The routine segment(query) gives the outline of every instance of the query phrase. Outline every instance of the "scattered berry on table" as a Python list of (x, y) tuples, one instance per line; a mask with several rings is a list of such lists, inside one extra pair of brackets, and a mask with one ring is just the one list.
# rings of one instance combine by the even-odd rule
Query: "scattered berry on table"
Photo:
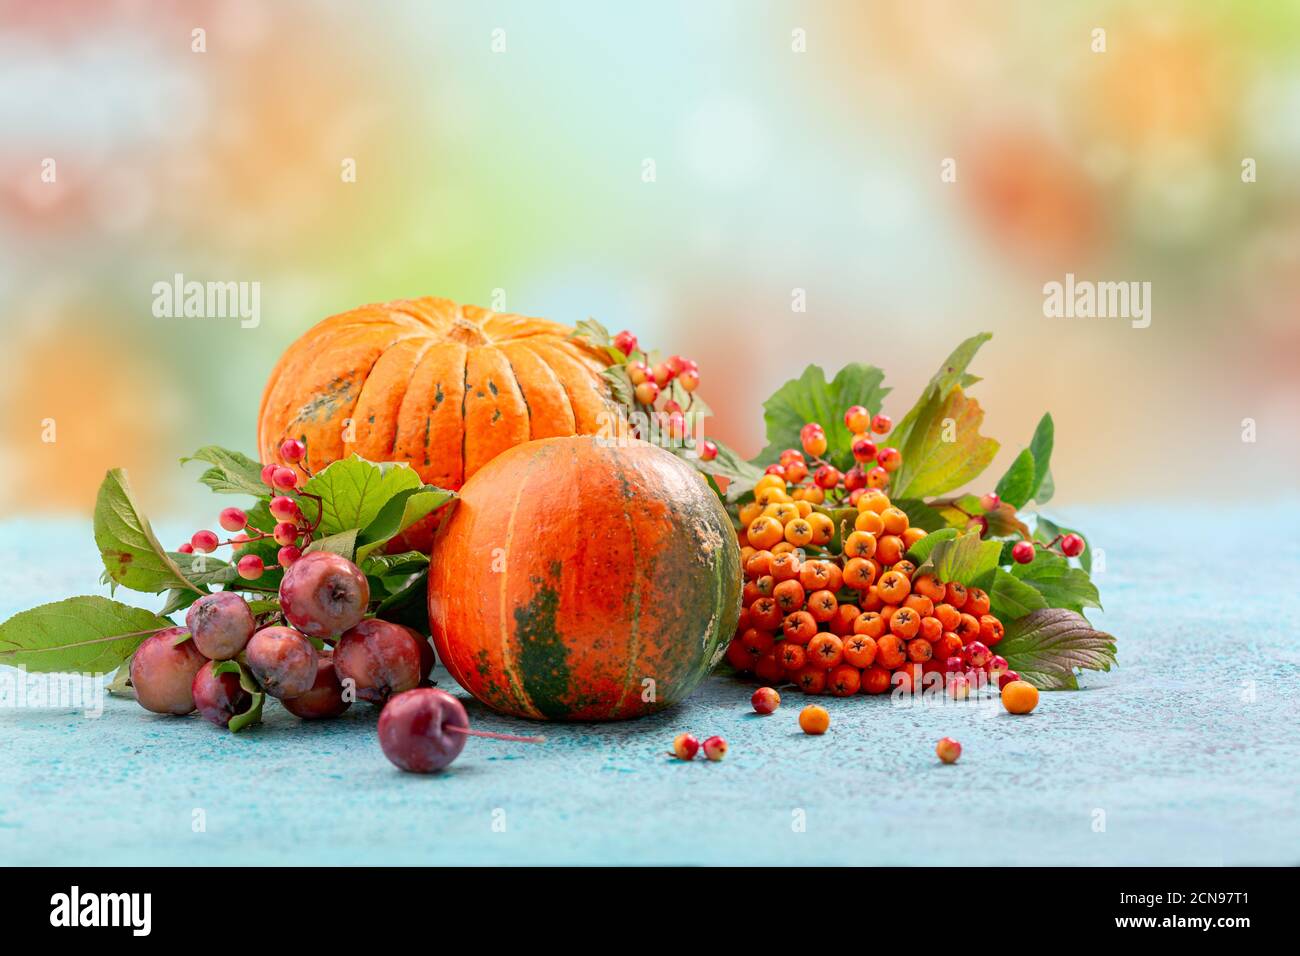
[(950, 737), (943, 737), (938, 742), (936, 746), (936, 754), (941, 761), (946, 764), (951, 764), (956, 762), (960, 756), (962, 751), (962, 746), (958, 741)]
[(726, 755), (728, 748), (727, 742), (720, 736), (715, 735), (707, 738), (703, 741), (702, 746), (703, 751), (707, 759), (714, 762), (721, 761)]
[(803, 708), (799, 715), (799, 724), (804, 733), (811, 735), (823, 735), (829, 727), (830, 717), (826, 709), (817, 705), (808, 705)]
[(1031, 713), (1037, 705), (1039, 694), (1037, 689), (1031, 684), (1022, 680), (1012, 680), (1002, 686), (1001, 691), (1001, 700), (1006, 710), (1012, 714), (1022, 715)]
[(694, 759), (700, 748), (700, 743), (694, 735), (687, 733), (680, 733), (673, 738), (671, 754), (678, 759), (688, 761)]
[(755, 712), (761, 715), (768, 715), (776, 711), (780, 704), (780, 696), (776, 689), (769, 686), (757, 688), (751, 697), (751, 704)]

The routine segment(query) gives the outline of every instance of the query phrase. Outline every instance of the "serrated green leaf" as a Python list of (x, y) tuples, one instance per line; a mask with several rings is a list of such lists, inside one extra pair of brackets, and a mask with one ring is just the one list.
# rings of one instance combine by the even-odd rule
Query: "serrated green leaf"
[(1000, 567), (994, 573), (993, 579), (987, 590), (989, 595), (992, 613), (1000, 620), (1006, 623), (1017, 619), (1033, 611), (1046, 607), (1047, 603), (1043, 596), (1037, 589)]
[(416, 573), (429, 565), (429, 555), (416, 551), (409, 551), (398, 554), (374, 554), (363, 559), (359, 565), (363, 573), (380, 577), (401, 574)]
[(1011, 573), (1040, 592), (1049, 607), (1067, 609), (1082, 613), (1086, 607), (1100, 608), (1099, 592), (1084, 569), (1071, 566), (1067, 559), (1057, 555), (1039, 551), (1032, 562), (1013, 566)]
[(920, 528), (930, 533), (939, 531), (949, 526), (943, 514), (935, 508), (920, 499), (905, 499), (892, 499), (892, 504), (907, 514), (910, 526)]
[(955, 528), (942, 528), (936, 531), (931, 532), (913, 544), (907, 551), (907, 557), (918, 566), (926, 562), (933, 551), (941, 542), (954, 540), (960, 532)]
[(880, 411), (884, 398), (892, 389), (883, 386), (884, 374), (879, 368), (859, 363), (844, 366), (829, 383), (821, 367), (814, 365), (807, 366), (800, 378), (787, 381), (764, 404), (767, 446), (755, 460), (765, 465), (776, 461), (783, 449), (801, 447), (800, 430), (806, 423), (815, 422), (821, 425), (826, 433), (828, 446), (824, 458), (842, 470), (847, 470), (853, 463), (851, 448), (853, 436), (844, 422), (844, 413), (851, 406), (862, 405), (874, 416)]
[(355, 528), (314, 540), (303, 552), (308, 553), (316, 551), (328, 551), (352, 560), (356, 550), (357, 530)]
[(396, 535), (435, 511), (456, 497), (455, 493), (430, 485), (421, 486), (400, 491), (386, 502), (373, 520), (356, 538), (356, 558), (361, 560), (383, 546)]
[(1050, 413), (1045, 413), (1037, 425), (1029, 447), (1035, 463), (1035, 475), (1031, 493), (1026, 501), (1036, 500), (1043, 504), (1050, 498), (1054, 489), (1050, 471), (1050, 461), (1054, 443), (1054, 423)]
[(631, 408), (634, 403), (634, 390), (625, 364), (616, 363), (609, 366), (601, 372), (601, 377), (606, 381), (611, 396), (616, 404), (624, 408)]
[(890, 479), (890, 496), (903, 498), (925, 498), (941, 495), (968, 483), (980, 475), (997, 454), (999, 443), (978, 433), (984, 414), (980, 404), (956, 386), (942, 398), (936, 396), (918, 412), (914, 425), (897, 445), (902, 457), (902, 464)]
[(676, 454), (688, 461), (698, 470), (708, 475), (728, 478), (729, 482), (726, 493), (727, 499), (733, 501), (745, 493), (751, 491), (763, 473), (762, 469), (740, 457), (734, 450), (720, 442), (716, 442), (718, 449), (718, 455), (711, 461), (703, 461), (692, 451), (685, 449), (670, 449)]
[(1001, 544), (996, 541), (981, 539), (978, 532), (974, 530), (941, 540), (934, 546), (918, 571), (932, 573), (944, 582), (956, 582), (970, 586), (982, 586), (990, 578), (997, 567), (1001, 552)]
[[(374, 463), (355, 455), (345, 459), (335, 461), (309, 479), (302, 490), (321, 497), (321, 520), (318, 533), (329, 536), (346, 531), (367, 528), (391, 499), (402, 491), (421, 488), (425, 485), (416, 472), (405, 463)], [(311, 498), (301, 497), (298, 503), (309, 520), (316, 517), (316, 504)]]
[(1108, 671), (1116, 659), (1115, 637), (1096, 630), (1078, 612), (1057, 608), (1046, 608), (1033, 611), (1018, 620), (1006, 624), (1005, 635), (996, 650), (1007, 659), (1010, 668), (1039, 689), (1077, 689), (1075, 668)]
[(1016, 458), (1003, 476), (998, 481), (995, 490), (1002, 500), (1016, 509), (1023, 507), (1032, 497), (1035, 489), (1036, 473), (1035, 459), (1032, 452), (1026, 447)]
[(209, 554), (172, 552), (167, 552), (188, 580), (197, 585), (208, 586), (215, 584), (227, 584), (239, 578), (237, 567)]
[(174, 626), (172, 622), (149, 611), (127, 605), (99, 596), (81, 596), (39, 606), (15, 615), (0, 625), (0, 664), (23, 667), (32, 672), (108, 673), (125, 661), (145, 638), (159, 630)]
[(261, 479), (262, 464), (242, 453), (217, 446), (204, 446), (191, 455), (180, 459), (181, 464), (198, 460), (212, 465), (200, 477), (200, 481), (219, 493), (232, 493), (247, 494), (260, 497), (269, 495), (270, 489)]
[(94, 538), (102, 557), (107, 575), (115, 583), (144, 593), (160, 593), (175, 588), (199, 591), (198, 587), (186, 579), (180, 568), (160, 544), (149, 523), (134, 501), (125, 473), (121, 468), (108, 471), (99, 489), (94, 514)]

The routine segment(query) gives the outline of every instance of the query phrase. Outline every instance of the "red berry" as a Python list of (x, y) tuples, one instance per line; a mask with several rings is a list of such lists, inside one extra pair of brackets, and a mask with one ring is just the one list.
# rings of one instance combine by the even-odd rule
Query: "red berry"
[(870, 417), (868, 410), (860, 405), (852, 405), (844, 412), (844, 422), (849, 431), (855, 434), (865, 430), (869, 427)]
[(194, 551), (205, 554), (214, 551), (218, 545), (219, 540), (216, 534), (209, 530), (201, 530), (194, 533), (190, 542)]
[(282, 568), (288, 569), (300, 558), (302, 553), (300, 549), (295, 546), (289, 545), (280, 548), (277, 553), (277, 561)]
[(269, 505), (271, 515), (281, 521), (297, 521), (301, 516), (301, 509), (295, 500), (286, 496), (281, 495), (271, 498)]
[(718, 452), (718, 446), (713, 441), (705, 439), (701, 445), (699, 455), (702, 461), (711, 461), (717, 458)]
[(751, 697), (751, 703), (755, 712), (762, 715), (772, 714), (779, 706), (780, 702), (779, 693), (773, 688), (764, 686), (757, 689)]
[(272, 463), (263, 466), (260, 473), (262, 482), (269, 486), (273, 486), (274, 475), (276, 471), (280, 466), (276, 464)]
[(824, 489), (828, 489), (835, 488), (840, 483), (842, 476), (838, 469), (830, 465), (820, 466), (814, 475), (814, 480), (817, 485)]
[(1012, 549), (1012, 556), (1015, 561), (1020, 564), (1026, 564), (1033, 561), (1036, 553), (1034, 545), (1028, 541), (1022, 540), (1014, 545)]
[(226, 530), (232, 532), (237, 532), (243, 530), (247, 524), (247, 515), (243, 510), (233, 507), (224, 508), (220, 513), (219, 520), (220, 525)]
[(845, 489), (850, 492), (858, 492), (865, 489), (867, 484), (866, 475), (860, 465), (855, 465), (844, 474), (843, 478)]
[(859, 438), (852, 444), (852, 453), (855, 459), (860, 462), (867, 462), (875, 460), (878, 452), (877, 444), (866, 438)]
[(963, 652), (966, 660), (972, 668), (981, 669), (992, 659), (992, 653), (988, 646), (981, 641), (974, 641), (965, 646)]
[(775, 463), (765, 468), (765, 474), (775, 475), (783, 478), (785, 474), (785, 466)]
[(672, 755), (682, 760), (693, 760), (700, 747), (699, 740), (689, 733), (681, 733), (676, 736), (673, 741)]
[(967, 529), (977, 529), (981, 537), (986, 536), (988, 531), (988, 519), (983, 515), (978, 515), (970, 518), (967, 524)]
[(674, 439), (680, 439), (685, 436), (686, 428), (686, 420), (684, 414), (679, 411), (668, 414), (666, 422), (666, 429), (670, 437)]
[(939, 740), (936, 747), (936, 754), (943, 763), (950, 764), (956, 762), (961, 754), (962, 748), (960, 743), (951, 737), (944, 737)]
[(678, 380), (684, 390), (689, 393), (693, 393), (698, 387), (700, 379), (698, 371), (686, 370), (679, 375)]
[(966, 663), (962, 657), (957, 655), (947, 657), (944, 668), (947, 673), (958, 673), (963, 672), (966, 668)]
[(824, 431), (818, 423), (808, 423), (801, 428), (800, 437), (804, 452), (814, 458), (818, 458), (827, 450), (827, 439)]
[(676, 373), (667, 363), (662, 362), (655, 365), (652, 369), (652, 374), (654, 382), (659, 388), (663, 388), (675, 377)]
[(892, 420), (889, 416), (882, 414), (878, 414), (873, 419), (871, 423), (871, 431), (877, 434), (887, 434), (892, 428)]
[(795, 449), (786, 449), (779, 455), (779, 460), (782, 465), (788, 465), (792, 462), (796, 461), (801, 462), (805, 460), (802, 452)]
[(1012, 670), (1007, 670), (998, 677), (998, 681), (999, 691), (1009, 683), (1020, 680), (1018, 673)]
[(1008, 670), (1008, 661), (1003, 657), (999, 655), (994, 655), (988, 663), (987, 668), (988, 673), (992, 676), (998, 676), (1004, 673)]
[(866, 474), (866, 478), (868, 486), (876, 489), (883, 488), (889, 481), (889, 472), (883, 467), (877, 466), (870, 469)]
[(614, 346), (627, 357), (639, 350), (639, 344), (636, 336), (628, 330), (624, 330), (619, 332), (614, 336), (613, 341)]
[(652, 405), (657, 399), (660, 393), (660, 387), (655, 381), (645, 381), (635, 387), (635, 398), (637, 402), (643, 405)]
[(250, 580), (255, 580), (263, 574), (264, 570), (263, 560), (260, 556), (252, 554), (248, 554), (241, 557), (237, 563), (237, 569), (240, 576), (245, 579)]
[(1000, 496), (995, 493), (991, 492), (984, 495), (980, 498), (980, 504), (985, 512), (991, 512), (996, 510), (1000, 507), (1001, 501)]
[(720, 736), (715, 735), (705, 739), (702, 745), (705, 756), (711, 761), (716, 762), (720, 761), (725, 757), (728, 747), (725, 739)]
[(297, 439), (287, 439), (281, 443), (279, 450), (280, 456), (284, 461), (291, 462), (300, 462), (306, 455), (306, 445), (301, 441)]
[(1085, 543), (1081, 536), (1073, 533), (1065, 535), (1062, 539), (1060, 544), (1062, 552), (1068, 557), (1075, 557), (1082, 553), (1085, 547)]
[(194, 548), (192, 544), (188, 542), (185, 542), (177, 548), (178, 553), (190, 554), (194, 554)]
[(293, 469), (286, 466), (279, 466), (275, 470), (272, 476), (272, 483), (275, 488), (283, 490), (291, 490), (297, 487), (298, 479), (298, 473)]
[(298, 528), (293, 522), (283, 521), (275, 525), (272, 535), (277, 544), (284, 546), (292, 545), (296, 542), (298, 534)]
[(898, 469), (901, 464), (901, 454), (896, 448), (890, 447), (879, 448), (877, 455), (877, 464), (888, 472), (892, 472)]

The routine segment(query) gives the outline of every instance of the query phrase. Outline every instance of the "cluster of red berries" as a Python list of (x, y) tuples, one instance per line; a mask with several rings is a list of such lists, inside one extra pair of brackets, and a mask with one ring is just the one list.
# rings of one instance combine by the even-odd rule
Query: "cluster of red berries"
[(990, 649), (1003, 639), (1003, 623), (990, 613), (990, 599), (984, 591), (917, 573), (917, 567), (905, 557), (907, 550), (925, 535), (880, 490), (868, 489), (857, 499), (858, 512), (851, 532), (845, 522), (839, 555), (828, 550), (836, 531), (833, 521), (804, 499), (794, 500), (781, 476), (765, 475), (755, 487), (755, 501), (740, 508), (744, 577), (743, 612), (726, 656), (733, 667), (769, 683), (793, 682), (808, 694), (880, 694), (895, 686), (912, 693), (920, 688), (924, 674), (940, 673), (950, 695), (963, 699), (988, 679), (1016, 680), (1005, 660)]
[(865, 490), (886, 488), (892, 473), (902, 465), (902, 457), (897, 448), (879, 445), (877, 441), (890, 433), (893, 423), (887, 415), (879, 414), (873, 417), (863, 406), (852, 406), (844, 412), (845, 424), (853, 435), (851, 448), (855, 464), (844, 472), (822, 458), (829, 445), (823, 426), (814, 422), (805, 423), (800, 432), (802, 450), (788, 449), (782, 452), (777, 463), (767, 467), (766, 473), (783, 479), (794, 487), (792, 498), (822, 505), (829, 495), (834, 502), (845, 500), (855, 506)]
[[(692, 398), (700, 383), (699, 365), (693, 360), (679, 355), (673, 355), (662, 361), (651, 365), (640, 350), (638, 339), (631, 331), (623, 330), (614, 336), (613, 345), (629, 358), (626, 368), (636, 403), (656, 415), (659, 429), (671, 439), (680, 440), (686, 437), (690, 428), (688, 417), (690, 403), (685, 408), (675, 399), (667, 397), (669, 384), (674, 381)], [(717, 444), (708, 439), (701, 441), (698, 453), (701, 460), (710, 461), (718, 456)], [(662, 397), (660, 408), (654, 408)]]
[[(294, 564), (311, 541), (319, 525), (321, 512), (319, 497), (302, 491), (298, 486), (312, 474), (305, 464), (307, 452), (305, 443), (296, 439), (288, 439), (281, 443), (279, 450), (281, 459), (289, 464), (268, 464), (261, 470), (261, 479), (274, 493), (269, 502), (269, 510), (276, 523), (270, 531), (249, 528), (249, 515), (241, 508), (227, 507), (221, 511), (218, 520), (221, 527), (233, 536), (224, 542), (211, 530), (199, 530), (176, 550), (182, 554), (208, 554), (225, 545), (239, 550), (254, 541), (272, 538), (279, 547), (276, 561), (286, 570)], [(247, 552), (238, 557), (236, 564), (239, 575), (246, 580), (258, 580), (266, 569), (261, 555)], [(299, 503), (303, 497), (315, 499), (317, 518), (313, 521), (306, 518)]]
[(698, 752), (702, 749), (707, 759), (714, 762), (720, 761), (725, 757), (728, 747), (727, 742), (721, 736), (715, 735), (707, 738), (701, 743), (694, 735), (687, 733), (680, 733), (674, 738), (670, 755), (680, 760), (689, 761), (694, 759)]

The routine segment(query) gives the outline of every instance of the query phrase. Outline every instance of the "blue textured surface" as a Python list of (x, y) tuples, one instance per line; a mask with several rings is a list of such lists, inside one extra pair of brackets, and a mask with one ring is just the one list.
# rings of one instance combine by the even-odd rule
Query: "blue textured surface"
[[(375, 740), (375, 712), (359, 705), (335, 723), (303, 724), (270, 702), (265, 726), (235, 737), (197, 719), (149, 716), (132, 702), (110, 698), (98, 720), (58, 710), (0, 710), (0, 860), (7, 864), (748, 863), (1294, 864), (1300, 861), (1297, 622), (1300, 618), (1300, 505), (1233, 510), (1188, 503), (1155, 508), (1081, 509), (1058, 517), (1089, 530), (1107, 562), (1097, 579), (1108, 610), (1093, 620), (1119, 637), (1120, 667), (1108, 674), (1087, 674), (1082, 692), (1045, 694), (1035, 714), (1018, 719), (986, 707), (903, 709), (879, 698), (820, 699), (832, 713), (832, 730), (820, 739), (800, 734), (795, 718), (805, 699), (792, 690), (775, 716), (759, 718), (748, 711), (749, 685), (713, 678), (688, 703), (664, 715), (628, 724), (549, 726), (544, 747), (472, 740), (449, 772), (428, 778), (402, 774), (386, 763)], [(98, 593), (99, 568), (86, 523), (10, 522), (0, 527), (0, 615), (75, 593)], [(674, 762), (663, 753), (678, 730), (727, 736), (732, 750), (722, 764)], [(494, 716), (470, 701), (471, 719), (481, 729), (537, 733), (537, 726)], [(960, 739), (966, 751), (954, 767), (936, 762), (933, 743), (944, 734)], [(191, 829), (195, 809), (206, 814), (206, 833)], [(176, 526), (162, 540), (182, 538)]]

